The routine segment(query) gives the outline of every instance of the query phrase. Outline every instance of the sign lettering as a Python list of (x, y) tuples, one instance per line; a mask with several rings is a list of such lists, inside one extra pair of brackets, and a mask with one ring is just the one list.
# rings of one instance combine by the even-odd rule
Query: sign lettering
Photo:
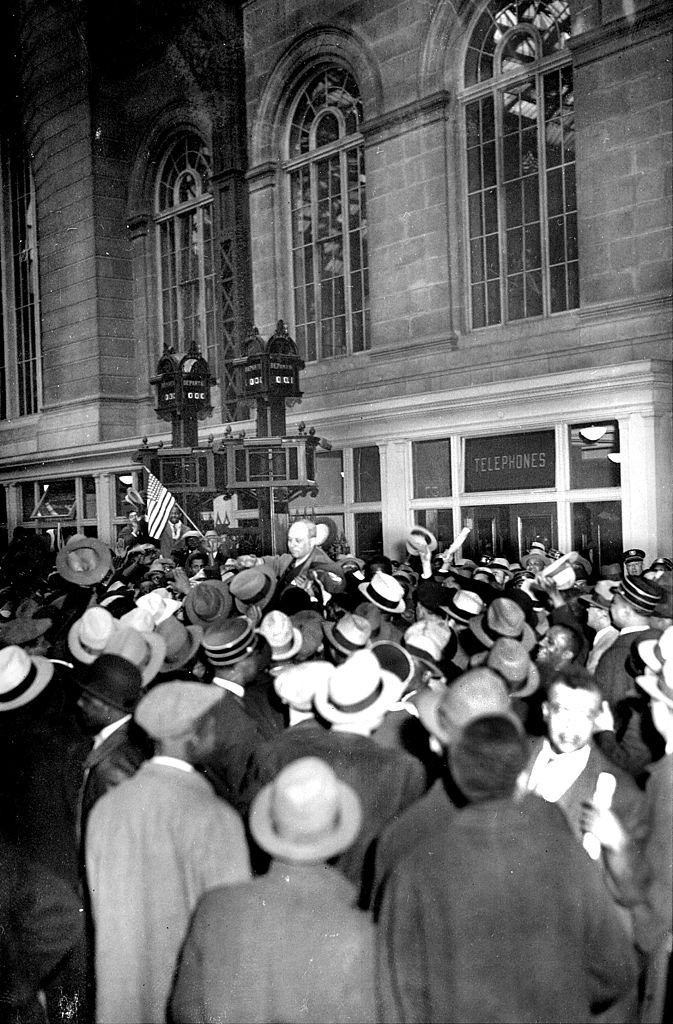
[(555, 483), (555, 444), (553, 431), (538, 431), (489, 437), (471, 438), (465, 439), (465, 491), (470, 492), (553, 487)]

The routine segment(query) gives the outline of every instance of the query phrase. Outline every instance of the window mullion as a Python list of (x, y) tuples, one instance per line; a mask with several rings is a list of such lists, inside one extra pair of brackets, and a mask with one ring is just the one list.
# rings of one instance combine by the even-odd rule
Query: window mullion
[(347, 352), (352, 352), (353, 345), (352, 332), (352, 299), (350, 283), (350, 269), (351, 265), (350, 252), (350, 224), (349, 207), (348, 150), (344, 149), (340, 154), (340, 183), (342, 210), (343, 279), (345, 328)]
[(507, 254), (506, 211), (506, 199), (503, 138), (503, 91), (499, 89), (493, 93), (496, 146), (496, 187), (498, 228), (500, 263), (500, 278), (501, 312), (500, 323), (508, 323), (509, 317), (507, 287), (508, 275)]
[(319, 251), (318, 228), (319, 224), (318, 213), (318, 174), (317, 163), (314, 159), (309, 165), (310, 175), (310, 193), (312, 232), (311, 243), (313, 267), (313, 281), (315, 336), (315, 343), (316, 361), (320, 361), (321, 355), (321, 292), (319, 270), (320, 266), (319, 257)]
[(539, 186), (540, 218), (542, 266), (541, 276), (543, 297), (543, 315), (548, 315), (551, 309), (548, 235), (548, 218), (546, 162), (546, 133), (544, 85), (544, 76), (541, 72), (536, 75), (536, 87), (538, 99), (538, 160)]

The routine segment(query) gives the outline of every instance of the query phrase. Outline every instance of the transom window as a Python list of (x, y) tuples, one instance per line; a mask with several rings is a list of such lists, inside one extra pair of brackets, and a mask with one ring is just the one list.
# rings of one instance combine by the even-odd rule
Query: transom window
[(194, 344), (208, 361), (213, 371), (217, 371), (215, 320), (215, 275), (213, 241), (213, 199), (209, 184), (211, 168), (210, 153), (201, 139), (196, 134), (185, 134), (172, 144), (161, 165), (156, 189), (156, 220), (158, 228), (161, 307), (164, 344), (185, 352)]
[(471, 35), (464, 68), (464, 94), (467, 164), (467, 219), (469, 235), (470, 292), (473, 328), (556, 313), (579, 306), (573, 81), (569, 50), (565, 49), (570, 32), (570, 12), (567, 0), (514, 0), (508, 4), (493, 0), (479, 17)]
[(369, 349), (369, 295), (364, 150), (359, 130), (362, 117), (362, 105), (357, 85), (350, 72), (338, 67), (323, 67), (312, 74), (296, 99), (291, 116), (288, 140), (288, 165), (290, 194), (295, 337), (302, 357), (307, 361), (314, 361)]

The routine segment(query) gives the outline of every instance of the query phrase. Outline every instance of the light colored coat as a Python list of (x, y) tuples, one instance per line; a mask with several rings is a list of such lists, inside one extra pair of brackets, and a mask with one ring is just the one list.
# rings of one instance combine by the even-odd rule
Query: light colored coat
[(250, 867), (243, 825), (237, 813), (216, 796), (203, 775), (152, 761), (143, 764), (133, 778), (108, 791), (93, 807), (86, 830), (86, 868), (95, 928), (96, 1021), (129, 1024), (163, 1022), (179, 951), (188, 927), (190, 915), (200, 896), (211, 888), (249, 879)]

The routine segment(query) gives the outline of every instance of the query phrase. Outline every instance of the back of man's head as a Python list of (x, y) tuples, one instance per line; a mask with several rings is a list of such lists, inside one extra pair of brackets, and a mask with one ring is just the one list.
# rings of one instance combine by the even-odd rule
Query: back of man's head
[(514, 793), (517, 779), (525, 764), (527, 754), (523, 732), (512, 717), (504, 715), (490, 715), (476, 718), (466, 726), (457, 741), (448, 751), (448, 762), (453, 780), (465, 798), (470, 803), (509, 797)]

